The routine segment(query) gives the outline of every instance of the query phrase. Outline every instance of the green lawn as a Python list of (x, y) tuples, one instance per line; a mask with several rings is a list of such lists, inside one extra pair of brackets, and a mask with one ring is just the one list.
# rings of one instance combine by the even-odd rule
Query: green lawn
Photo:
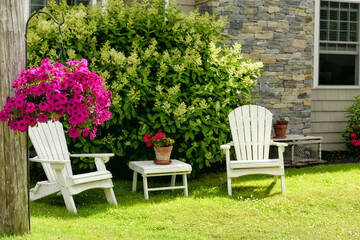
[[(120, 206), (114, 207), (107, 204), (102, 190), (90, 190), (76, 196), (75, 201), (77, 205), (78, 215), (67, 212), (61, 196), (53, 196), (31, 203), (31, 234), (21, 237), (4, 237), (4, 239), (102, 239), (264, 239), (360, 239), (360, 164), (342, 164), (338, 165), (323, 165), (302, 168), (286, 169), (286, 183), (287, 191), (285, 195), (281, 194), (281, 185), (279, 181), (274, 185), (270, 176), (247, 176), (233, 181), (233, 197), (227, 196), (226, 173), (211, 173), (205, 174), (196, 179), (189, 179), (189, 197), (183, 197), (183, 190), (150, 192), (150, 198), (146, 201), (143, 196), (141, 181), (138, 182), (138, 192), (131, 193), (131, 181), (115, 181), (115, 193)], [(161, 183), (155, 179), (151, 179), (149, 184), (156, 185)], [(170, 177), (161, 179), (170, 182)]]

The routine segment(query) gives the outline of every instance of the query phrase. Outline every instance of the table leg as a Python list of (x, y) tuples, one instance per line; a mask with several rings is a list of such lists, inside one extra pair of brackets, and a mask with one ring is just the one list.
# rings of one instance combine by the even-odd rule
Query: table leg
[(188, 195), (188, 191), (187, 180), (187, 175), (185, 174), (182, 175), (183, 179), (183, 183), (185, 187), (184, 190), (184, 194), (187, 198)]
[[(174, 187), (175, 186), (176, 176), (177, 175), (172, 175), (171, 178), (171, 187)], [(174, 190), (175, 189), (171, 190), (174, 191)]]
[(133, 180), (132, 191), (135, 192), (137, 187), (137, 173), (135, 170), (133, 173)]
[(149, 197), (148, 194), (148, 186), (147, 177), (145, 176), (143, 176), (143, 181), (144, 195), (144, 196), (147, 201)]

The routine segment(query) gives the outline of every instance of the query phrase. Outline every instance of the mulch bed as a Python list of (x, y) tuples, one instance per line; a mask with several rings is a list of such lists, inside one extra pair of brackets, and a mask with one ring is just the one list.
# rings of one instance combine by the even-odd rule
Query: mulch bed
[(324, 164), (333, 164), (352, 163), (360, 163), (360, 155), (354, 154), (352, 154), (346, 151), (322, 151), (322, 160), (324, 160), (327, 162)]

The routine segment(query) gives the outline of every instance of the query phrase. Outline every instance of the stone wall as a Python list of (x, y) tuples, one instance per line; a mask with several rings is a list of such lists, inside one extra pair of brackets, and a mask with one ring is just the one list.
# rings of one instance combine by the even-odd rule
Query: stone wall
[(258, 89), (259, 96), (255, 103), (266, 107), (274, 114), (274, 118), (284, 117), (290, 121), (290, 134), (310, 134), (310, 126), (311, 100), (313, 47), (313, 26), (314, 0), (195, 0), (196, 7), (202, 12), (217, 10), (219, 15), (228, 17), (229, 25), (224, 33), (230, 36), (229, 42), (241, 42), (243, 49), (243, 53), (253, 59), (264, 62), (263, 75), (259, 78)]

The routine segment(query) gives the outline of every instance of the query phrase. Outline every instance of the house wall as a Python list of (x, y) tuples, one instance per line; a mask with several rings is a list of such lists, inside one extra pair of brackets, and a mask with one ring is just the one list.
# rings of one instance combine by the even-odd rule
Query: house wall
[(195, 0), (177, 0), (177, 2), (180, 6), (182, 11), (186, 13), (190, 12), (191, 11), (195, 10)]
[(345, 128), (347, 119), (346, 118), (347, 111), (345, 109), (349, 107), (354, 101), (354, 97), (360, 94), (360, 89), (312, 89), (312, 102), (311, 125), (311, 131), (313, 135), (322, 136), (323, 138), (322, 150), (346, 150), (343, 137), (342, 134)]
[(219, 15), (228, 17), (229, 23), (224, 33), (230, 36), (229, 43), (240, 42), (243, 47), (243, 53), (253, 59), (264, 62), (263, 75), (259, 78), (258, 87), (259, 98), (256, 103), (269, 109), (274, 115), (274, 119), (280, 117), (286, 117), (290, 122), (288, 130), (290, 134), (309, 134), (311, 130), (310, 120), (311, 112), (311, 102), (313, 47), (313, 28), (314, 0), (272, 0), (195, 0), (195, 5), (201, 12), (217, 10)]

